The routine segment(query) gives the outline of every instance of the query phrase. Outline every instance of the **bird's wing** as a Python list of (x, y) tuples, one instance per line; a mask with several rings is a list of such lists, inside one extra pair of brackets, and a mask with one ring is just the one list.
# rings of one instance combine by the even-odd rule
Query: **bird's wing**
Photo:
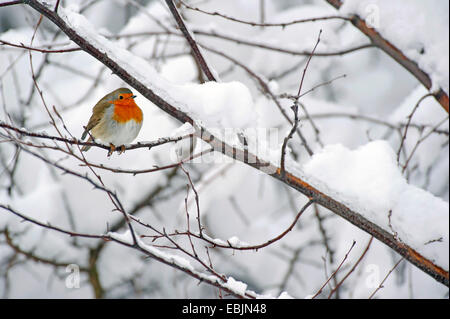
[(85, 130), (82, 135), (81, 139), (84, 140), (86, 137), (88, 132), (96, 126), (100, 121), (104, 115), (105, 111), (108, 107), (112, 106), (111, 104), (107, 102), (102, 99), (94, 106), (92, 114), (86, 127), (85, 126)]

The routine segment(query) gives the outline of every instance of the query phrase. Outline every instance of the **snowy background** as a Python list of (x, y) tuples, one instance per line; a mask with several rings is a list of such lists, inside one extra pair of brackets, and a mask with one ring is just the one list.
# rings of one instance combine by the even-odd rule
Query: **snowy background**
[[(348, 205), (449, 272), (449, 175), (448, 114), (432, 96), (417, 103), (428, 91), (406, 70), (377, 48), (366, 48), (350, 53), (313, 57), (305, 76), (304, 91), (336, 78), (331, 84), (321, 86), (300, 99), (300, 128), (315, 155), (309, 156), (297, 135), (291, 140), (287, 164), (290, 170), (302, 175), (315, 187)], [(59, 15), (122, 61), (124, 67), (143, 76), (143, 81), (210, 129), (234, 128), (250, 132), (256, 127), (278, 132), (278, 139), (264, 150), (268, 160), (279, 166), (281, 145), (291, 126), (253, 75), (263, 80), (277, 98), (283, 94), (295, 95), (308, 57), (294, 52), (311, 51), (322, 28), (321, 40), (316, 53), (332, 53), (368, 44), (369, 40), (347, 21), (336, 19), (289, 25), (285, 27), (256, 27), (181, 7), (179, 9), (220, 83), (199, 84), (202, 78), (184, 38), (176, 33), (173, 19), (163, 1), (76, 1), (61, 1)], [(68, 236), (21, 221), (18, 217), (0, 208), (0, 294), (6, 298), (218, 298), (219, 290), (131, 249), (111, 242)], [(215, 270), (230, 277), (228, 283), (235, 291), (245, 287), (263, 296), (305, 298), (315, 294), (349, 253), (342, 267), (320, 297), (327, 297), (331, 289), (363, 258), (332, 298), (369, 298), (401, 257), (383, 244), (326, 209), (313, 205), (303, 214), (292, 231), (282, 239), (257, 251), (210, 248), (208, 258), (203, 240), (194, 241), (203, 261), (211, 260)], [(230, 242), (235, 246), (257, 245), (275, 237), (288, 228), (308, 198), (259, 171), (216, 155), (201, 162), (183, 165), (190, 173), (198, 192), (204, 232), (218, 243)], [(18, 149), (0, 134), (0, 203), (42, 222), (83, 233), (104, 234), (122, 222), (123, 216), (114, 210), (109, 198), (78, 177), (61, 174), (56, 168)], [(264, 0), (264, 21), (274, 23), (341, 14), (369, 15), (376, 29), (429, 75), (435, 88), (449, 93), (449, 1), (345, 1), (339, 13), (325, 1)], [(32, 51), (32, 66), (47, 105), (57, 109), (70, 133), (79, 138), (96, 102), (111, 90), (128, 85), (84, 51), (46, 54)], [(145, 222), (169, 233), (186, 230), (185, 202), (187, 177), (180, 168), (133, 176), (97, 169), (105, 185), (117, 193), (128, 212)], [(5, 45), (0, 46), (0, 121), (31, 131), (57, 135), (31, 77), (29, 51)], [(39, 15), (28, 6), (0, 7), (0, 41), (62, 51), (77, 46), (45, 19), (30, 44)], [(398, 265), (374, 297), (381, 298), (448, 298), (448, 289), (405, 260)], [(93, 148), (85, 155), (90, 162), (116, 168), (139, 170), (176, 163), (172, 144), (151, 149), (134, 150), (107, 158), (105, 149)], [(136, 141), (145, 142), (182, 133), (181, 124), (137, 93), (136, 103), (144, 110), (144, 125)], [(261, 22), (261, 2), (256, 0), (198, 0), (185, 2), (205, 10), (247, 21)], [(32, 148), (37, 153), (83, 174), (93, 174), (77, 160), (58, 151)], [(69, 264), (81, 267), (80, 288), (68, 288)], [(191, 215), (191, 228), (195, 228), (195, 201), (191, 191), (187, 205)], [(293, 119), (290, 99), (278, 98), (281, 108)], [(173, 254), (186, 259), (178, 250), (156, 247), (161, 254)], [(148, 245), (167, 245), (167, 241), (142, 239)], [(405, 141), (401, 141), (408, 118), (414, 111)], [(176, 238), (180, 245), (190, 248), (187, 238)], [(203, 270), (194, 259), (188, 266)], [(140, 235), (151, 235), (147, 229), (138, 228)], [(124, 234), (126, 226), (116, 231)]]

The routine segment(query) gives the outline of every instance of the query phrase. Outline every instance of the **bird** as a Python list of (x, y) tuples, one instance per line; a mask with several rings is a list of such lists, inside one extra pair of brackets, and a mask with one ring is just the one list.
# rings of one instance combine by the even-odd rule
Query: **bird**
[[(120, 147), (119, 155), (125, 151), (125, 144), (131, 143), (138, 135), (143, 123), (143, 112), (137, 105), (134, 100), (136, 97), (129, 88), (119, 88), (108, 94), (98, 101), (92, 110), (92, 114), (80, 139), (84, 140), (89, 132), (89, 138), (86, 142), (92, 142), (96, 139), (99, 139), (110, 146), (108, 157), (112, 155), (116, 148)], [(81, 151), (85, 152), (90, 149), (90, 145), (84, 145)]]

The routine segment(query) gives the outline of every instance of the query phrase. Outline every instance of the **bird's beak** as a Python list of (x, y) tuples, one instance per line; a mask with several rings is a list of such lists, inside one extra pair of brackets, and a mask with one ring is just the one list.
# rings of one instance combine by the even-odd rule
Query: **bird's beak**
[(133, 99), (137, 97), (136, 95), (132, 95), (131, 98)]

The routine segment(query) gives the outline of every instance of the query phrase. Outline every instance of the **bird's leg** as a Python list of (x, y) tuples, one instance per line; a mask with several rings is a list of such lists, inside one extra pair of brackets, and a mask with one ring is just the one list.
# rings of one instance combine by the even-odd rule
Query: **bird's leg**
[(123, 146), (120, 146), (119, 155), (125, 152), (125, 145), (121, 145)]
[(114, 145), (110, 143), (110, 149), (107, 156), (108, 156), (108, 157), (112, 155), (116, 148), (115, 145)]

